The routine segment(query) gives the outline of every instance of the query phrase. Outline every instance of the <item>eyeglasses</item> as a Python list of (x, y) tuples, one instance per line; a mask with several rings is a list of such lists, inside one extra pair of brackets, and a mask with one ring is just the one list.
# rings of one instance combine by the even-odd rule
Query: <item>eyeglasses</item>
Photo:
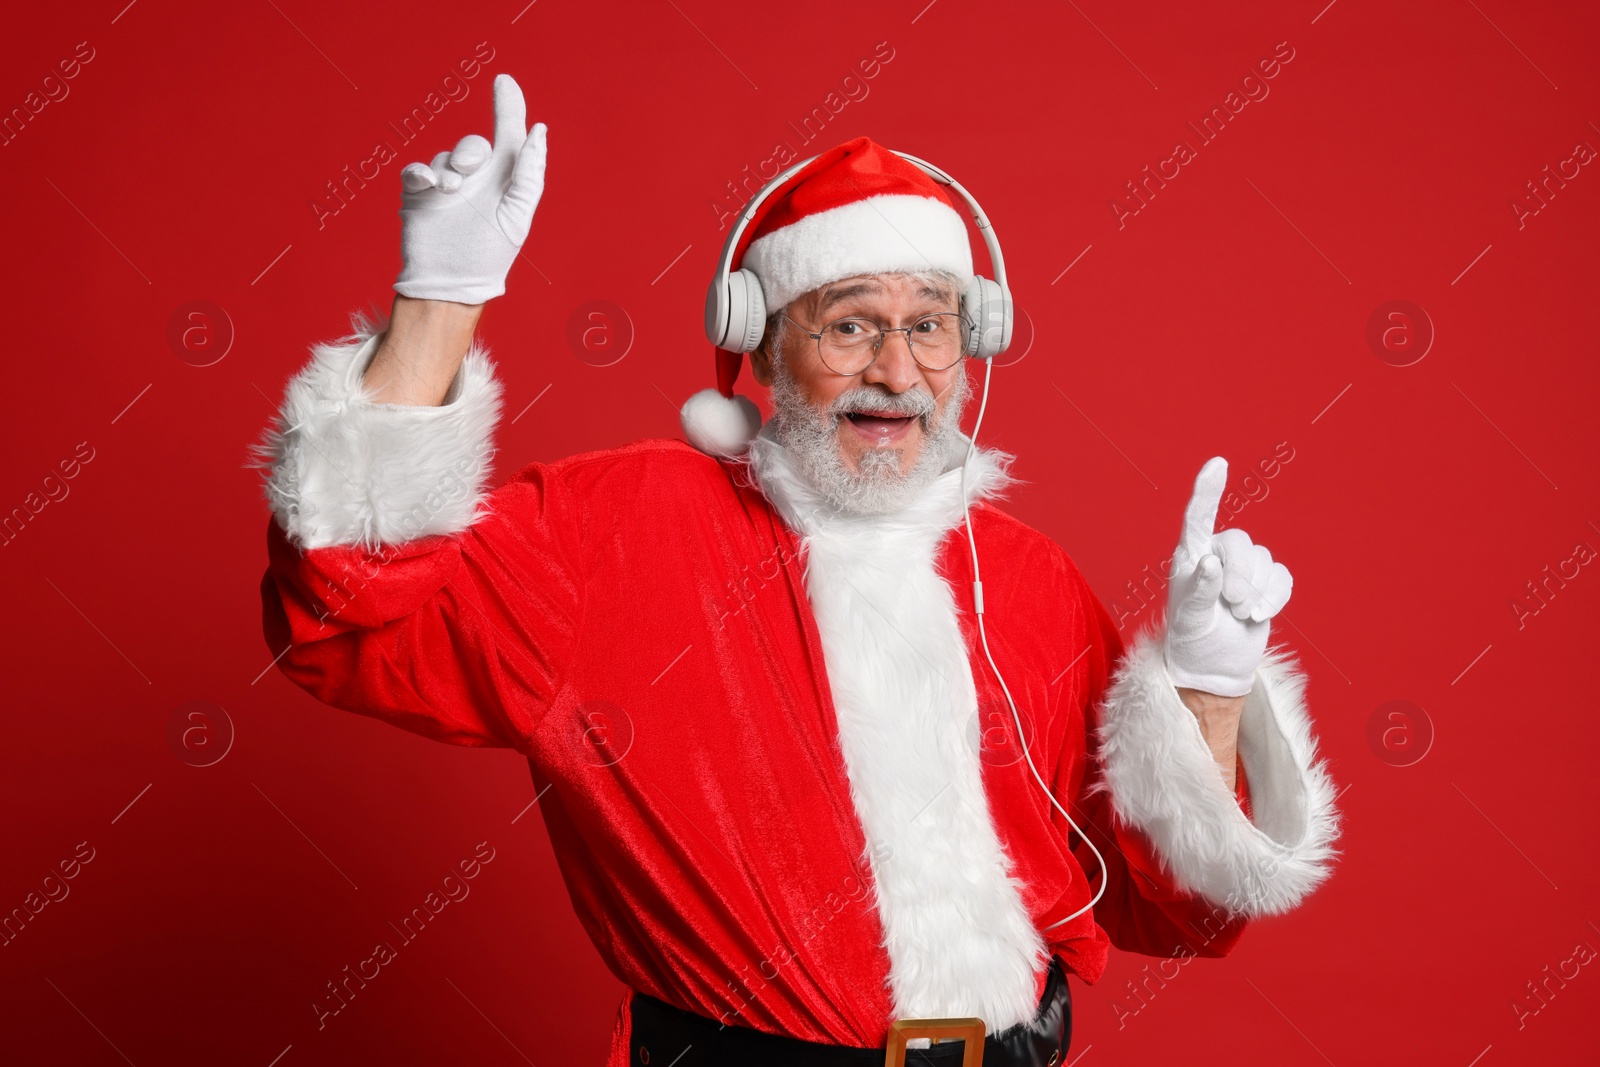
[(883, 327), (869, 318), (845, 317), (828, 323), (818, 332), (809, 331), (785, 312), (783, 316), (816, 341), (819, 358), (828, 369), (839, 375), (854, 375), (864, 372), (880, 355), (885, 333), (905, 332), (912, 356), (917, 364), (927, 370), (938, 371), (948, 369), (960, 361), (965, 351), (963, 321), (959, 312), (939, 312), (922, 316), (909, 326), (896, 328)]

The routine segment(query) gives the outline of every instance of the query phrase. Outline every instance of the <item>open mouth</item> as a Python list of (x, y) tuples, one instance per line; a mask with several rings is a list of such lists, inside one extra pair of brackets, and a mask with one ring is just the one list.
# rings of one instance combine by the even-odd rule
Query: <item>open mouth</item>
[(862, 436), (875, 443), (896, 441), (905, 435), (913, 424), (919, 420), (917, 415), (901, 415), (885, 411), (858, 411), (846, 413), (844, 417)]

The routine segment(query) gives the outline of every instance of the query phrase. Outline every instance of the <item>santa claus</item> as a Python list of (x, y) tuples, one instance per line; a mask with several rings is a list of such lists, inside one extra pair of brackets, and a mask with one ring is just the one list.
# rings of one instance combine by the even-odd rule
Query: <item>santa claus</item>
[[(718, 387), (690, 399), (682, 416), (688, 442), (657, 439), (525, 467), (492, 491), (487, 483), (502, 391), (473, 327), (506, 278), (543, 192), (547, 131), (527, 128), (521, 89), (505, 74), (495, 79), (495, 141), (476, 136), (402, 172), (402, 269), (390, 322), (314, 348), (264, 443), (270, 565), (262, 586), (266, 635), (282, 671), (321, 700), (455, 745), (511, 747), (527, 757), (570, 898), (600, 955), (629, 990), (620, 1009), (608, 1064), (898, 1064), (910, 1043), (919, 1063), (1062, 1063), (1071, 1027), (1066, 974), (1098, 979), (1110, 946), (1165, 957), (1227, 954), (1249, 919), (1290, 910), (1327, 876), (1337, 821), (1330, 781), (1316, 755), (1299, 672), (1287, 653), (1267, 647), (1270, 620), (1290, 596), (1290, 573), (1239, 529), (1213, 530), (1227, 465), (1214, 458), (1200, 472), (1176, 549), (1166, 618), (1127, 644), (1066, 552), (998, 507), (1010, 460), (961, 433), (971, 363), (1005, 348), (1010, 311), (1001, 262), (976, 278), (963, 212), (977, 209), (943, 173), (857, 137), (781, 175), (746, 210), (714, 281), (708, 329), (718, 344)], [(771, 397), (771, 423), (731, 390), (744, 353)]]

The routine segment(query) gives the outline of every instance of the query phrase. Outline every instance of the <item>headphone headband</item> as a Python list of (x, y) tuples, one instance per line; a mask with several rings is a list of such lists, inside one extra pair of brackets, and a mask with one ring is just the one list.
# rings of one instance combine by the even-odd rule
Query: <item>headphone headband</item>
[[(732, 261), (747, 228), (767, 200), (781, 192), (790, 180), (819, 157), (815, 155), (784, 170), (765, 185), (741, 211), (724, 244), (715, 275), (708, 292), (705, 313), (706, 334), (714, 346), (728, 353), (743, 353), (757, 348), (765, 328), (766, 307), (754, 272), (732, 270)], [(954, 192), (966, 207), (987, 248), (994, 280), (976, 276), (962, 297), (962, 311), (970, 330), (967, 354), (987, 359), (1004, 351), (1011, 339), (1013, 315), (1002, 250), (991, 223), (976, 199), (946, 172), (914, 156), (888, 148), (895, 155), (921, 169), (934, 182)]]

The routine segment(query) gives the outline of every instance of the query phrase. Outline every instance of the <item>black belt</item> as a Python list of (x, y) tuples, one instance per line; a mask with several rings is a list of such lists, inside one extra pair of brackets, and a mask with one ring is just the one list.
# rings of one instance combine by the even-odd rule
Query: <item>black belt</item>
[[(719, 1022), (636, 991), (630, 1002), (631, 1023), (630, 1064), (639, 1067), (882, 1067), (887, 1050), (816, 1043)], [(1071, 1032), (1071, 999), (1061, 964), (1054, 956), (1036, 1017), (984, 1038), (982, 1067), (1057, 1067), (1064, 1062)], [(964, 1061), (965, 1041), (955, 1040), (907, 1050), (905, 1063), (917, 1067), (956, 1067)]]

